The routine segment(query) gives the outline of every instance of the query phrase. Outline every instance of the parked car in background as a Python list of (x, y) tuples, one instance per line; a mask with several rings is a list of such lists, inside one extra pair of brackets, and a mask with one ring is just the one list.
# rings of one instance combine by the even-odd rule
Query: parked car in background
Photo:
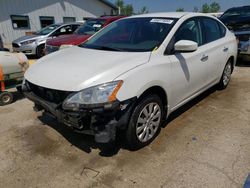
[(228, 30), (224, 24), (214, 17), (199, 13), (153, 13), (155, 14), (138, 15), (116, 21), (100, 31), (83, 44), (60, 51), (55, 54), (42, 58), (26, 72), (22, 88), (25, 96), (35, 103), (34, 109), (38, 111), (43, 110), (55, 117), (59, 121), (81, 133), (94, 135), (96, 142), (105, 143), (115, 140), (117, 130), (123, 132), (130, 148), (135, 149), (142, 147), (150, 143), (158, 134), (165, 119), (174, 111), (212, 86), (217, 85), (221, 89), (225, 89), (229, 83), (237, 57), (237, 42), (234, 34)]
[(80, 23), (68, 23), (66, 24), (53, 24), (46, 27), (37, 32), (33, 35), (29, 35), (21, 37), (13, 41), (12, 44), (13, 50), (18, 52), (22, 52), (27, 55), (37, 55), (37, 57), (42, 57), (44, 54), (45, 43), (47, 39), (52, 38), (58, 37), (58, 36), (71, 34), (82, 24)]
[(65, 36), (58, 37), (54, 39), (51, 39), (47, 40), (46, 44), (46, 48), (45, 53), (48, 54), (56, 51), (60, 49), (61, 46), (63, 48), (75, 45), (78, 45), (84, 42), (91, 36), (98, 31), (109, 24), (119, 19), (124, 18), (124, 16), (102, 16), (104, 17), (90, 19), (86, 20), (84, 24), (76, 30), (73, 34)]
[(236, 7), (228, 9), (220, 18), (220, 19), (229, 29), (230, 30), (234, 32), (236, 36), (239, 43), (238, 48), (239, 53), (239, 57), (241, 57), (245, 60), (250, 61), (250, 6), (243, 6), (241, 7)]

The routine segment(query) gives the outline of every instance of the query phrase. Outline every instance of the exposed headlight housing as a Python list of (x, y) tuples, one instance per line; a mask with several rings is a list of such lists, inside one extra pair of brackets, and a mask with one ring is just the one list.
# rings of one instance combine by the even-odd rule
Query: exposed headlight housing
[(19, 44), (23, 45), (27, 45), (35, 42), (37, 40), (27, 40), (29, 41), (22, 42)]
[(99, 85), (85, 89), (77, 93), (72, 95), (65, 99), (63, 103), (63, 109), (77, 110), (78, 109), (82, 106), (87, 105), (92, 105), (103, 104), (112, 102), (116, 100), (116, 95), (120, 88), (121, 88), (123, 81), (113, 81), (115, 82), (111, 82)]

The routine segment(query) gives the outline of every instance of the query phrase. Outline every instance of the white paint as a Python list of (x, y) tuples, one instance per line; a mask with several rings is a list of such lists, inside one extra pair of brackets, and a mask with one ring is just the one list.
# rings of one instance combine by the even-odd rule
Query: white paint
[[(117, 98), (122, 101), (135, 97), (140, 97), (144, 91), (153, 86), (159, 86), (166, 92), (168, 100), (169, 113), (176, 109), (201, 93), (210, 87), (218, 83), (221, 77), (224, 68), (230, 56), (233, 56), (236, 63), (237, 51), (237, 43), (234, 34), (227, 30), (225, 37), (210, 43), (197, 47), (196, 51), (188, 53), (178, 53), (171, 55), (164, 55), (165, 50), (173, 36), (182, 23), (188, 19), (199, 15), (206, 16), (205, 14), (185, 13), (175, 13), (166, 14), (160, 13), (161, 17), (172, 18), (180, 16), (180, 18), (162, 44), (158, 49), (152, 52), (113, 52), (109, 51), (93, 50), (76, 47), (69, 48), (52, 54), (43, 58), (30, 68), (24, 77), (29, 81), (40, 86), (61, 90), (74, 91), (79, 91), (95, 85), (101, 84), (117, 80), (123, 80), (123, 84), (117, 94)], [(204, 62), (200, 60), (204, 55), (208, 55), (208, 60)], [(225, 47), (229, 49), (228, 51), (222, 51)], [(154, 17), (154, 14), (150, 14), (150, 17)], [(155, 14), (156, 18), (160, 14)], [(208, 16), (214, 19), (212, 16)]]

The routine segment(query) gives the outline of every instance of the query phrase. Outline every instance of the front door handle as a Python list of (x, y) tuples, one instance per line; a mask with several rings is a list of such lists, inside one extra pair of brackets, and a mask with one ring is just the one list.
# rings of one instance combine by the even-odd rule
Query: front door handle
[(206, 62), (208, 59), (208, 55), (203, 55), (201, 59), (202, 62)]
[(226, 52), (228, 51), (228, 47), (224, 47), (223, 51)]

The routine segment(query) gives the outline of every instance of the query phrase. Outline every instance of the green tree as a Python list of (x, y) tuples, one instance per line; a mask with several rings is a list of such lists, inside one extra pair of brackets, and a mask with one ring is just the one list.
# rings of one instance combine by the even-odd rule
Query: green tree
[(123, 0), (116, 0), (115, 5), (120, 9), (120, 13), (123, 15), (127, 15), (128, 16), (132, 15), (134, 10), (132, 4), (127, 4), (126, 6)]
[(179, 8), (175, 10), (177, 11), (175, 12), (184, 12), (184, 8)]
[(214, 13), (219, 12), (220, 8), (221, 8), (219, 4), (216, 2), (214, 2), (210, 4), (210, 12)]
[(139, 12), (137, 13), (140, 14), (145, 14), (149, 12), (150, 11), (148, 11), (146, 6), (143, 6)]
[(202, 8), (202, 12), (205, 13), (209, 13), (210, 11), (210, 6), (206, 3), (204, 4), (203, 4)]
[(124, 9), (124, 13), (122, 14), (127, 15), (129, 16), (132, 15), (134, 11), (133, 8), (132, 4), (129, 4), (125, 6)]

